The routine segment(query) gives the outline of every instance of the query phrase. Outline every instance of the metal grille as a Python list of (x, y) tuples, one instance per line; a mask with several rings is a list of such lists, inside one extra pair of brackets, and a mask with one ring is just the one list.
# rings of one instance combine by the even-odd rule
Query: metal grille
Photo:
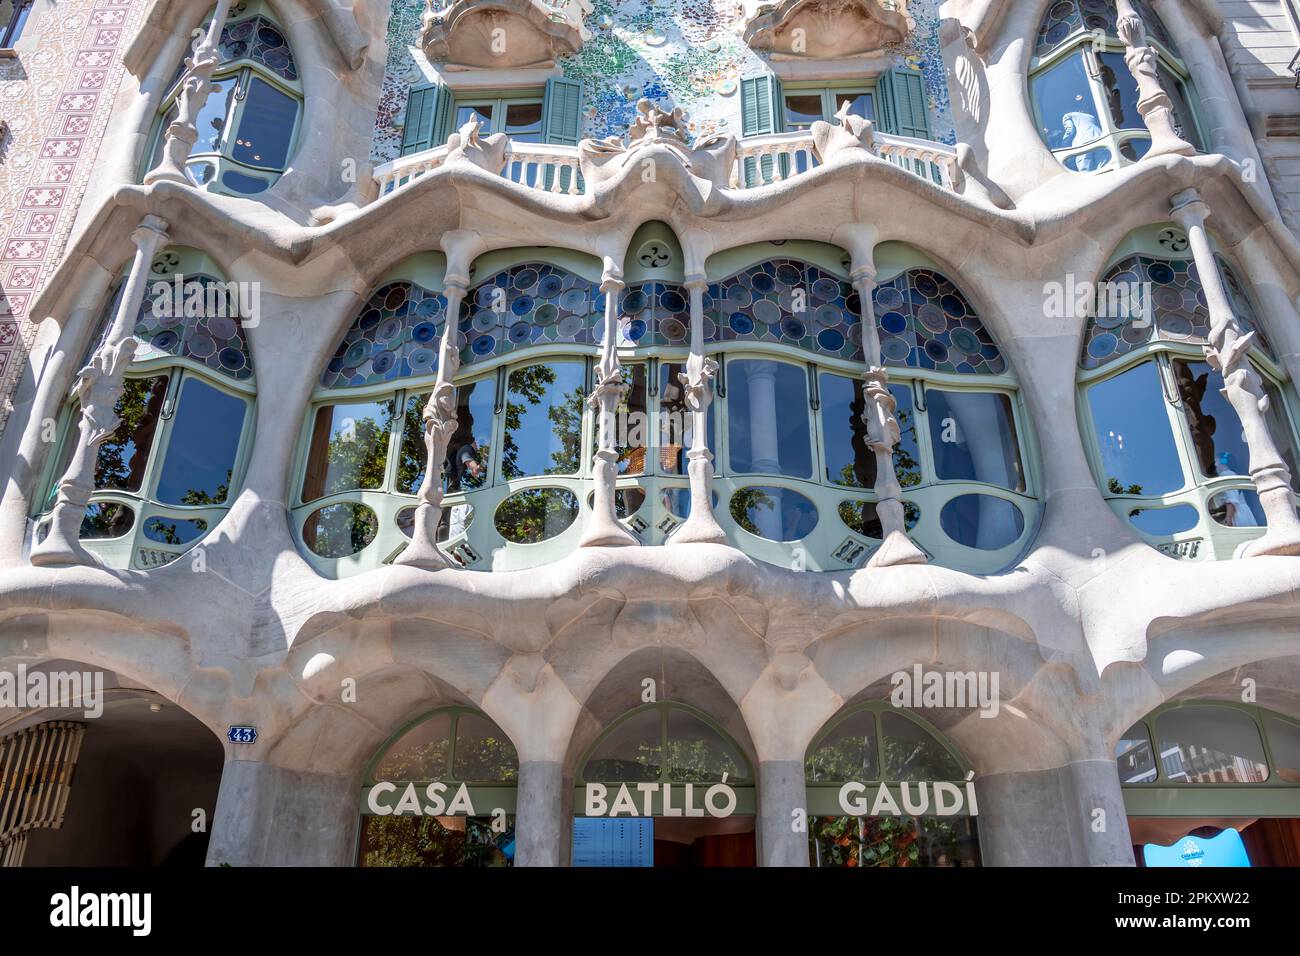
[(27, 728), (0, 739), (0, 867), (16, 867), (22, 864), (29, 832), (36, 828), (59, 829), (62, 824), (74, 770), (85, 730), (84, 725), (66, 721), (52, 721)]

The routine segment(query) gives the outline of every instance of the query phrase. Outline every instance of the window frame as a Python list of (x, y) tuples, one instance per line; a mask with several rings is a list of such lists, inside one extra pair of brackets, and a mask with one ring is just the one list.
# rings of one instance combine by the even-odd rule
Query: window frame
[(822, 110), (821, 121), (837, 125), (835, 101), (837, 94), (852, 93), (871, 97), (873, 117), (871, 122), (875, 123), (877, 85), (874, 77), (865, 81), (856, 79), (851, 80), (829, 81), (812, 80), (808, 81), (783, 81), (781, 85), (780, 124), (783, 132), (808, 131), (811, 125), (806, 126), (791, 126), (786, 117), (786, 99), (790, 96), (809, 96), (815, 94), (820, 95)]
[(35, 0), (15, 0), (13, 15), (0, 29), (0, 50), (6, 55), (11, 55), (17, 44), (21, 39), (34, 12)]

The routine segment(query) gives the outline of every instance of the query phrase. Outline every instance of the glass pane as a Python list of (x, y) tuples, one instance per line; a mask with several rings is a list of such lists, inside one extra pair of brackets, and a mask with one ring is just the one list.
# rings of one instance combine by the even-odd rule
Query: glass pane
[(850, 104), (848, 114), (874, 120), (874, 109), (872, 95), (868, 93), (850, 92), (835, 93), (835, 110), (836, 114), (846, 103)]
[(809, 823), (810, 865), (816, 867), (939, 867), (980, 866), (980, 856), (975, 820), (969, 817), (876, 817), (829, 816), (810, 818)]
[(1151, 141), (1149, 137), (1134, 137), (1119, 145), (1119, 151), (1121, 156), (1130, 162), (1136, 162), (1146, 155), (1151, 147)]
[(1146, 724), (1139, 722), (1129, 729), (1116, 745), (1116, 760), (1117, 770), (1122, 784), (1154, 783), (1157, 775), (1154, 758), (1148, 738)]
[(395, 414), (395, 398), (377, 402), (323, 406), (317, 411), (301, 499), (306, 502), (344, 491), (380, 488), (384, 482), (390, 434)]
[(1222, 394), (1224, 384), (1222, 376), (1205, 362), (1188, 362), (1179, 360), (1172, 363), (1173, 370), (1197, 462), (1204, 477), (1248, 475), (1249, 448), (1244, 439), (1240, 421), (1231, 405)]
[(874, 713), (863, 709), (849, 716), (836, 725), (809, 756), (806, 762), (806, 777), (810, 782), (868, 781), (880, 779)]
[[(167, 135), (167, 128), (179, 117), (179, 105), (174, 102), (164, 113), (159, 123), (157, 138), (155, 145), (147, 170), (151, 170), (157, 167), (163, 156)], [(194, 149), (197, 150), (197, 143)]]
[[(660, 471), (667, 474), (687, 474), (687, 455), (693, 440), (693, 416), (686, 405), (684, 389), (679, 376), (685, 374), (685, 364), (664, 362), (660, 366), (659, 460)], [(715, 401), (708, 405), (706, 446), (716, 452), (715, 435)]]
[(1106, 52), (1099, 55), (1100, 77), (1104, 93), (1104, 98), (1111, 121), (1112, 128), (1146, 130), (1146, 125), (1137, 109), (1138, 90), (1136, 81), (1126, 64), (1123, 53)]
[(18, 42), (32, 9), (31, 0), (6, 0), (0, 3), (0, 35), (0, 46), (11, 48)]
[(495, 723), (483, 716), (475, 714), (461, 714), (457, 723), (454, 775), (456, 780), (479, 782), (515, 782), (518, 776), (518, 760), (515, 748), (509, 738)]
[(800, 478), (812, 478), (812, 458), (807, 375), (803, 367), (770, 360), (744, 359), (726, 363), (729, 458), (733, 471), (745, 473), (776, 474)]
[(1200, 515), (1196, 508), (1188, 503), (1168, 508), (1138, 509), (1131, 512), (1129, 517), (1132, 524), (1141, 531), (1151, 536), (1168, 536), (1192, 530), (1199, 522)]
[(1257, 726), (1246, 713), (1227, 707), (1189, 706), (1170, 711), (1159, 716), (1156, 722), (1160, 756), (1165, 777), (1179, 783), (1255, 783), (1265, 781), (1269, 775)]
[(143, 528), (146, 538), (160, 543), (172, 545), (184, 545), (196, 540), (208, 531), (208, 521), (201, 519), (181, 519), (159, 516), (154, 516), (146, 519)]
[(534, 365), (512, 370), (508, 378), (502, 463), (503, 476), (510, 479), (546, 474), (574, 474), (580, 470), (581, 440), (581, 423), (584, 406), (584, 367), (580, 362), (558, 361), (548, 365)]
[[(122, 394), (114, 409), (120, 423), (115, 432), (100, 445), (97, 454), (95, 488), (136, 492), (140, 490), (167, 389), (169, 379), (165, 375), (151, 378), (130, 378), (125, 380)], [(68, 441), (76, 444), (76, 430), (69, 434)]]
[(775, 541), (797, 541), (810, 535), (816, 526), (818, 518), (816, 507), (809, 498), (788, 488), (751, 486), (737, 490), (731, 497), (730, 509), (733, 519), (749, 533)]
[(577, 518), (579, 507), (577, 498), (572, 492), (557, 488), (535, 488), (522, 491), (508, 497), (498, 506), (494, 519), (496, 530), (508, 541), (521, 544), (539, 543), (559, 535), (569, 528)]
[(1267, 518), (1257, 492), (1244, 489), (1233, 489), (1216, 493), (1209, 499), (1208, 508), (1211, 518), (1217, 523), (1226, 527), (1243, 528), (1264, 528), (1267, 524)]
[(1110, 148), (1103, 146), (1067, 157), (1063, 160), (1063, 164), (1069, 169), (1076, 172), (1087, 172), (1100, 170), (1113, 161), (1114, 157)]
[(821, 93), (817, 93), (785, 96), (785, 128), (791, 131), (810, 127), (811, 123), (823, 119)]
[(896, 714), (882, 712), (880, 716), (883, 739), (883, 764), (885, 779), (892, 781), (955, 781), (963, 778), (960, 766), (947, 749), (916, 722)]
[[(849, 529), (866, 537), (879, 539), (883, 538), (883, 526), (879, 516), (876, 503), (853, 500), (841, 502), (838, 507), (839, 517)], [(904, 512), (905, 531), (912, 531), (920, 520), (920, 508), (912, 502), (904, 501)]]
[(246, 400), (220, 390), (198, 379), (188, 378), (183, 383), (180, 400), (168, 441), (157, 492), (158, 500), (163, 503), (185, 505), (210, 505), (226, 503), (247, 409)]
[(653, 708), (635, 715), (617, 725), (592, 753), (582, 772), (582, 779), (586, 781), (630, 782), (631, 781), (658, 781), (663, 760), (661, 710)]
[(1282, 781), (1289, 783), (1300, 783), (1300, 725), (1270, 717), (1265, 721), (1265, 731), (1269, 744), (1277, 777)]
[(1105, 490), (1110, 494), (1161, 495), (1183, 488), (1184, 480), (1173, 435), (1166, 412), (1165, 399), (1155, 363), (1145, 362), (1117, 376), (1092, 386), (1087, 393), (1094, 431), (1100, 453)]
[(506, 106), (506, 132), (511, 136), (512, 140), (522, 142), (541, 142), (542, 114), (542, 103), (510, 104)]
[[(861, 380), (823, 372), (819, 380), (824, 453), (826, 462), (826, 479), (832, 483), (850, 487), (873, 488), (876, 480), (875, 455), (867, 445), (867, 431), (862, 419), (866, 404)], [(897, 403), (896, 416), (899, 422), (901, 436), (893, 456), (897, 479), (903, 487), (913, 487), (921, 483), (919, 451), (917, 447), (911, 388), (907, 385), (891, 385), (890, 390)]]
[(938, 479), (979, 481), (1023, 492), (1025, 485), (1010, 398), (1005, 395), (989, 393), (955, 392), (926, 389), (931, 438)]
[(240, 118), (232, 155), (235, 160), (254, 166), (279, 170), (285, 167), (292, 139), (299, 101), (255, 76), (251, 80)]
[(1297, 468), (1297, 459), (1294, 433), (1281, 390), (1265, 379), (1262, 384), (1264, 392), (1268, 400), (1268, 406), (1263, 415), (1283, 460), (1290, 470), (1293, 488), (1300, 492), (1300, 468)]
[(484, 135), (497, 131), (492, 127), (493, 104), (489, 103), (479, 104), (458, 104), (456, 106), (456, 128), (458, 129), (472, 118), (476, 116), (482, 127), (479, 134)]
[[(196, 123), (198, 138), (191, 151), (192, 155), (221, 151), (222, 141), (226, 123), (237, 85), (237, 76), (229, 76), (213, 81), (213, 87), (199, 112)], [(165, 128), (161, 135), (165, 136)]]
[(254, 195), (264, 191), (270, 187), (271, 183), (267, 180), (259, 177), (249, 176), (233, 169), (225, 171), (221, 178), (221, 183), (235, 192), (246, 195)]
[(952, 540), (967, 547), (985, 550), (999, 550), (1015, 543), (1024, 531), (1024, 518), (1019, 508), (1010, 501), (987, 495), (969, 494), (957, 497), (946, 503), (940, 513), (940, 522), (944, 531)]
[(363, 819), (357, 866), (369, 868), (390, 867), (446, 867), (469, 868), (512, 867), (515, 853), (515, 815), (506, 815), (504, 832), (496, 832), (496, 818), (490, 816), (478, 817), (385, 816), (367, 815)]
[(410, 729), (390, 747), (377, 764), (371, 779), (378, 781), (431, 781), (448, 777), (449, 770), (452, 717), (450, 713), (440, 713)]
[(378, 531), (378, 518), (370, 508), (362, 504), (344, 501), (327, 506), (311, 514), (304, 524), (302, 533), (305, 545), (314, 553), (324, 558), (334, 559), (347, 557), (360, 552), (373, 541)]
[(1200, 137), (1189, 102), (1185, 85), (1161, 64), (1159, 71), (1162, 86), (1171, 99), (1173, 110), (1175, 131), (1185, 140), (1193, 145), (1199, 151), (1203, 151), (1203, 143)]
[(1103, 129), (1096, 115), (1092, 91), (1080, 52), (1067, 58), (1050, 69), (1032, 78), (1031, 89), (1039, 130), (1050, 149), (1058, 149), (1089, 144), (1103, 135)]
[[(448, 446), (448, 454), (443, 470), (445, 491), (450, 494), (482, 487), (487, 483), (493, 416), (495, 380), (489, 379), (464, 385), (457, 389), (457, 426)], [(399, 493), (416, 494), (424, 480), (426, 451), (422, 416), (428, 400), (428, 393), (421, 393), (407, 398), (395, 488)]]
[(668, 710), (668, 752), (667, 756), (669, 780), (686, 782), (718, 782), (726, 774), (731, 783), (745, 777), (744, 762), (733, 746), (711, 726), (688, 712), (674, 708)]
[[(625, 366), (623, 380), (628, 387), (623, 400), (618, 407), (614, 424), (618, 457), (617, 466), (619, 475), (646, 475), (646, 452), (650, 439), (647, 414), (647, 366), (640, 364)], [(593, 433), (599, 426), (599, 416), (595, 415)]]
[(103, 540), (119, 538), (128, 533), (134, 525), (134, 513), (132, 509), (122, 504), (111, 502), (93, 502), (86, 507), (78, 535), (81, 540)]

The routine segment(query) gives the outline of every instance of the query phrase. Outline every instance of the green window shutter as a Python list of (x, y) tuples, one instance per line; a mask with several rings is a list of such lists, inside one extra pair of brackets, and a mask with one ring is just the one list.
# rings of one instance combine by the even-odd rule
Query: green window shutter
[(451, 113), (451, 96), (449, 91), (438, 83), (429, 83), (412, 87), (409, 93), (401, 147), (402, 156), (430, 149), (445, 142)]
[[(778, 77), (770, 74), (755, 77), (743, 78), (740, 83), (742, 120), (741, 135), (746, 137), (777, 133), (783, 131), (784, 104), (781, 83)], [(747, 186), (753, 186), (770, 179), (772, 170), (772, 159), (766, 156), (762, 161), (762, 180), (752, 158), (745, 160), (744, 173)]]
[(579, 81), (561, 77), (547, 79), (543, 102), (542, 141), (549, 144), (577, 146), (581, 135), (582, 115), (582, 87)]
[(882, 131), (886, 133), (928, 140), (932, 138), (923, 77), (920, 72), (907, 69), (894, 69), (883, 74), (877, 82), (877, 110)]

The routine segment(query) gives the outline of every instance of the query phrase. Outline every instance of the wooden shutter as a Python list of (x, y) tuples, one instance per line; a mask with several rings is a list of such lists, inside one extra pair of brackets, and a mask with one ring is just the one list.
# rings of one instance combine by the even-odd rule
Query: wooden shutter
[[(746, 137), (777, 133), (783, 131), (784, 104), (780, 79), (773, 75), (763, 75), (756, 77), (745, 78), (740, 81), (742, 120), (741, 134)], [(760, 178), (754, 160), (745, 159), (744, 168), (745, 185), (752, 186), (759, 184)], [(772, 170), (772, 159), (765, 156), (762, 161), (763, 180), (770, 177)]]
[(449, 90), (437, 83), (428, 83), (412, 87), (409, 93), (401, 149), (403, 156), (433, 148), (444, 143), (449, 132), (452, 109), (452, 97)]
[(886, 133), (928, 140), (932, 138), (923, 76), (920, 72), (907, 69), (894, 69), (883, 74), (877, 82), (877, 110), (882, 131)]
[[(542, 141), (549, 144), (572, 146), (576, 147), (581, 137), (582, 117), (582, 87), (579, 81), (562, 77), (555, 77), (547, 80), (543, 98)], [(542, 184), (544, 189), (550, 189), (554, 181), (555, 169), (547, 167)], [(567, 169), (561, 172), (560, 189), (567, 191), (571, 174)]]

